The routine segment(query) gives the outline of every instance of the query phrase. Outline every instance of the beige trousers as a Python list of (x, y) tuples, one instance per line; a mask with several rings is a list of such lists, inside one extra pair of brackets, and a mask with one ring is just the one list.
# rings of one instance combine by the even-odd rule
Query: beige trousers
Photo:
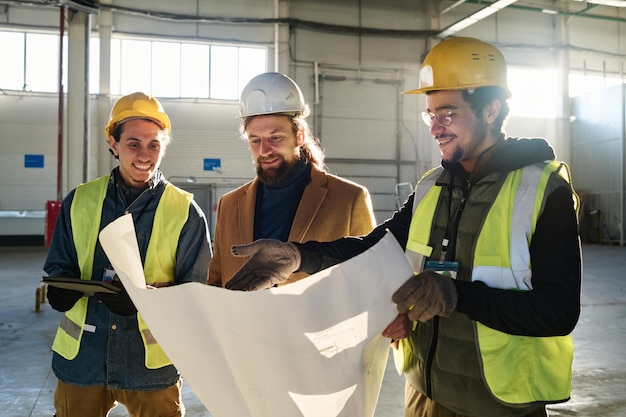
[[(410, 383), (406, 382), (405, 387), (405, 406), (404, 417), (467, 417), (467, 416), (456, 413), (433, 401), (414, 388)], [(549, 417), (544, 407), (524, 416), (525, 417)]]
[(79, 387), (58, 381), (54, 397), (55, 417), (106, 417), (110, 411), (120, 403), (126, 407), (131, 417), (184, 417), (185, 411), (181, 394), (183, 381), (182, 377), (174, 386), (160, 390), (146, 391), (110, 390), (103, 386)]

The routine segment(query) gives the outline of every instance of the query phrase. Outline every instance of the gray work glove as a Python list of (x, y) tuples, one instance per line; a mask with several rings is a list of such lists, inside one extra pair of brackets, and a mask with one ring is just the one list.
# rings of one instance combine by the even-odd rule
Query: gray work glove
[(259, 239), (249, 244), (232, 246), (231, 251), (233, 256), (240, 257), (251, 256), (249, 260), (243, 265), (225, 285), (226, 289), (248, 291), (265, 289), (288, 279), (290, 275), (300, 267), (301, 256), (299, 251), (293, 243), (270, 239)]
[(454, 283), (451, 278), (444, 276), (433, 271), (425, 271), (407, 280), (393, 295), (391, 300), (397, 304), (397, 309), (399, 313), (406, 313), (411, 320), (416, 321), (424, 322), (437, 315), (446, 317), (452, 314), (456, 307), (457, 303), (457, 292)]

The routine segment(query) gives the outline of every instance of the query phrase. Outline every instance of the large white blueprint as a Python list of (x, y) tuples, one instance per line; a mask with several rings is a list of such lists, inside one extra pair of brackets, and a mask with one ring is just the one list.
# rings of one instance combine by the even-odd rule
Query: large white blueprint
[(129, 213), (109, 225), (100, 233), (101, 244), (133, 301), (155, 337), (200, 400), (214, 417), (373, 417), (389, 352), (389, 339), (382, 337), (380, 332), (398, 315), (390, 296), (412, 273), (404, 253), (390, 233), (370, 250), (352, 259), (292, 284), (257, 292), (240, 292), (194, 283), (156, 289), (146, 289), (132, 218)]

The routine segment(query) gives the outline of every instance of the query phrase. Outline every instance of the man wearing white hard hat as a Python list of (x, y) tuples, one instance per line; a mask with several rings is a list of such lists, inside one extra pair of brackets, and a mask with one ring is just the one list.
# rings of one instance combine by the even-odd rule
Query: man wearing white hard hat
[(506, 137), (503, 124), (509, 113), (506, 63), (501, 52), (492, 45), (474, 38), (459, 37), (444, 40), (429, 51), (422, 65), (418, 88), (405, 93), (425, 95), (426, 109), (421, 115), (441, 153), (441, 165), (425, 173), (403, 207), (366, 237), (341, 239), (331, 242), (290, 242), (264, 241), (233, 248), (233, 252), (250, 259), (231, 280), (227, 288), (245, 290), (261, 289), (281, 280), (296, 270), (312, 273), (355, 256), (374, 245), (389, 229), (404, 249), (415, 273), (391, 296), (400, 315), (382, 333), (396, 344), (397, 368), (406, 376), (404, 417), (547, 417), (546, 405), (568, 401), (572, 385), (573, 331), (580, 315), (581, 259), (577, 220), (578, 198), (571, 184), (568, 166), (558, 160), (546, 139)]
[(132, 215), (147, 286), (156, 288), (188, 282), (205, 282), (211, 254), (207, 223), (204, 214), (191, 195), (168, 182), (158, 168), (171, 140), (171, 121), (156, 98), (138, 92), (120, 98), (113, 107), (105, 129), (106, 139), (110, 151), (120, 163), (110, 174), (81, 185), (69, 193), (63, 201), (44, 268), (50, 277), (65, 277), (91, 281), (103, 281), (117, 289), (114, 293), (99, 292), (91, 293), (48, 285), (47, 296), (52, 308), (65, 313), (53, 343), (52, 368), (58, 380), (54, 398), (56, 417), (105, 417), (118, 403), (122, 403), (133, 417), (169, 416), (183, 417), (185, 410), (181, 397), (182, 378), (154, 338), (115, 273), (98, 240), (98, 234), (108, 224), (128, 212)]
[[(367, 234), (376, 224), (368, 190), (362, 186), (326, 172), (324, 161), (325, 155), (306, 120), (309, 110), (299, 86), (291, 79), (282, 73), (268, 72), (254, 77), (243, 89), (240, 103), (241, 135), (248, 145), (257, 173), (256, 178), (221, 197), (218, 204), (214, 240), (215, 252), (210, 264), (208, 284), (223, 286), (244, 262), (243, 258), (234, 257), (230, 250), (231, 246), (249, 243), (256, 239), (269, 238), (283, 241), (330, 240), (343, 236)], [(289, 277), (286, 282), (292, 282), (308, 275), (300, 272)]]

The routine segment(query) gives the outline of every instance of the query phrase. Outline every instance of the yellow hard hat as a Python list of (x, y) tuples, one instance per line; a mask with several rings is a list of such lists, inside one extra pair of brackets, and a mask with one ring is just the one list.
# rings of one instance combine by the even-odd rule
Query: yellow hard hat
[(162, 128), (171, 134), (171, 124), (170, 120), (159, 101), (155, 98), (147, 95), (141, 92), (136, 92), (131, 94), (121, 97), (114, 105), (111, 111), (109, 121), (105, 127), (106, 140), (112, 134), (117, 124), (132, 119), (149, 119), (154, 121), (159, 124)]
[(507, 97), (511, 96), (507, 81), (507, 68), (505, 60), (502, 54), (496, 47), (477, 39), (466, 37), (459, 37), (445, 40), (433, 47), (425, 58), (419, 74), (419, 88), (403, 92), (403, 94), (423, 94), (430, 91), (445, 90), (474, 89), (478, 87), (491, 86), (502, 87), (507, 93)]

